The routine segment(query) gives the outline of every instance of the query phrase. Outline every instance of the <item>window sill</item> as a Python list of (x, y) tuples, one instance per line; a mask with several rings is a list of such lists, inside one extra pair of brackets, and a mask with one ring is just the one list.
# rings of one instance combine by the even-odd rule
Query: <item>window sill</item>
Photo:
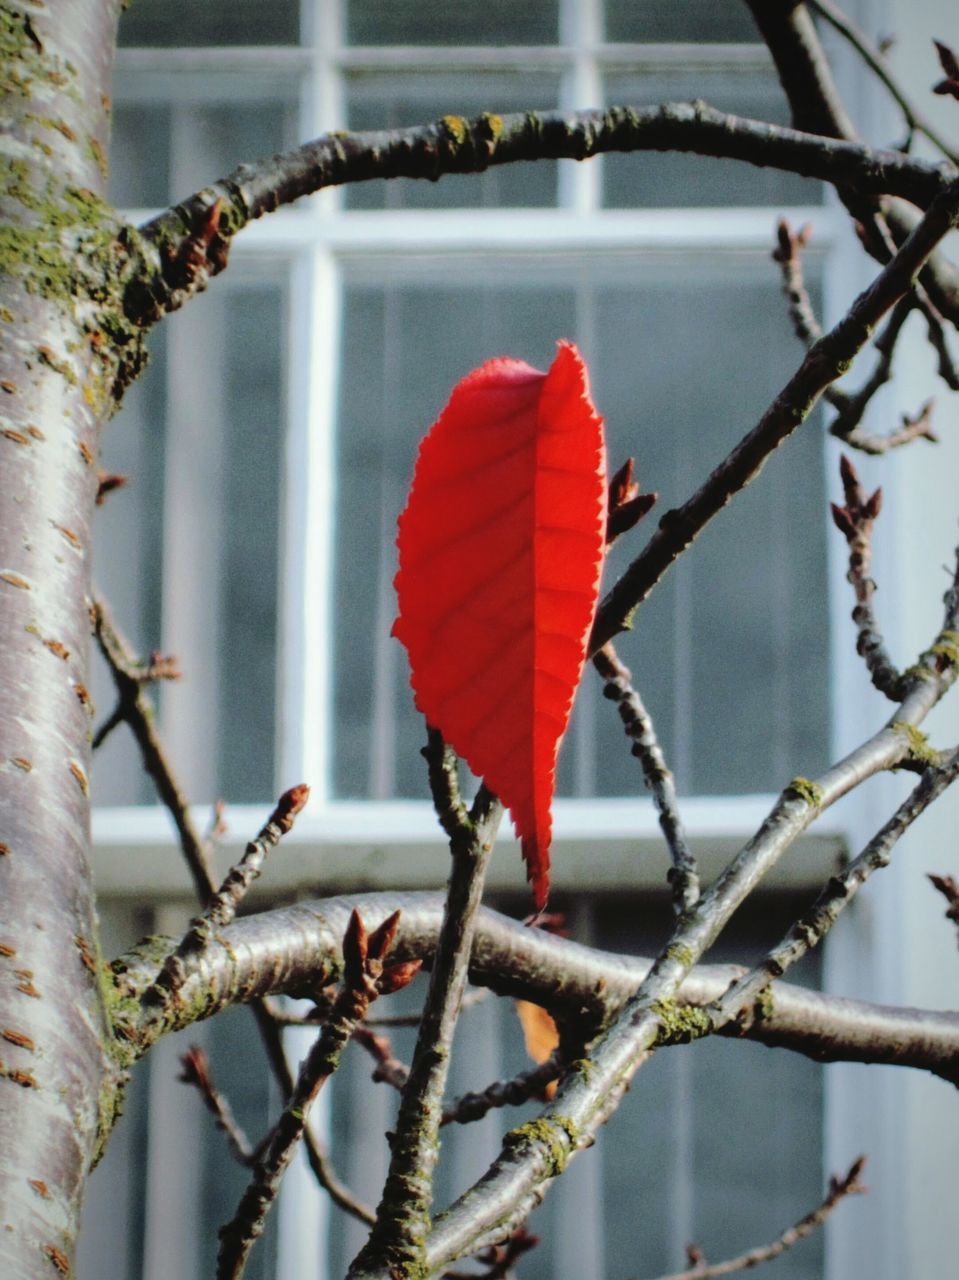
[[(304, 813), (272, 858), (258, 887), (259, 896), (297, 896), (396, 888), (441, 888), (446, 879), (445, 839), (428, 804), (417, 801), (363, 802), (338, 800)], [(556, 802), (551, 881), (554, 891), (586, 888), (596, 893), (664, 889), (668, 860), (651, 801), (605, 799)], [(103, 897), (156, 897), (188, 900), (192, 897), (191, 880), (176, 847), (168, 815), (158, 807), (95, 809), (93, 819), (93, 869), (98, 892)], [(704, 879), (712, 879), (762, 822), (775, 798), (768, 796), (685, 799), (682, 808), (686, 829)], [(801, 839), (768, 878), (769, 888), (793, 889), (820, 886), (845, 852), (845, 842), (837, 827), (822, 826)], [(243, 805), (227, 809), (228, 834), (217, 850), (217, 864), (222, 875), (240, 857), (246, 841), (254, 836), (266, 818), (265, 807)], [(498, 891), (522, 891), (525, 879), (514, 839), (501, 838), (491, 863), (487, 886)], [(209, 811), (198, 808), (196, 818), (203, 830)]]

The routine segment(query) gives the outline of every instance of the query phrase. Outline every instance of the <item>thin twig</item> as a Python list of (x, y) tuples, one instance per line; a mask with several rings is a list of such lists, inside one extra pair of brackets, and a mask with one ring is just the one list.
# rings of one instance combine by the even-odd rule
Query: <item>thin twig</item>
[[(360, 1221), (370, 1225), (375, 1221), (375, 1214), (339, 1177), (324, 1146), (311, 1127), (306, 1128), (303, 1139), (311, 1172), (335, 1205)], [(267, 1000), (254, 1000), (250, 1006), (258, 1027), (270, 1067), (285, 1102), (291, 1097), (295, 1083), (284, 1048), (281, 1027)], [(267, 954), (276, 957), (280, 948), (273, 948)], [(332, 1007), (332, 999), (327, 1014)]]
[(763, 994), (774, 980), (779, 978), (823, 939), (862, 886), (874, 872), (888, 865), (893, 847), (916, 819), (959, 777), (959, 751), (958, 747), (937, 765), (929, 767), (914, 790), (865, 848), (840, 871), (832, 876), (810, 909), (792, 925), (783, 939), (751, 970), (736, 981), (707, 1011), (713, 1031), (733, 1022), (745, 1027), (764, 1014)]
[[(779, 266), (782, 279), (782, 288), (787, 300), (790, 319), (795, 333), (804, 346), (809, 347), (821, 337), (822, 329), (815, 313), (802, 271), (801, 251), (809, 242), (812, 232), (811, 225), (807, 223), (794, 233), (788, 220), (782, 217), (777, 224), (777, 244), (771, 256)], [(829, 387), (823, 396), (832, 403), (837, 398), (844, 400), (845, 394)]]
[(260, 875), (266, 858), (292, 826), (296, 817), (308, 800), (309, 788), (302, 784), (285, 792), (257, 836), (248, 844), (240, 862), (231, 868), (226, 878), (200, 915), (196, 917), (175, 950), (168, 955), (152, 988), (143, 995), (143, 1007), (161, 1011), (177, 998), (186, 974), (184, 963), (185, 957), (204, 948), (220, 929), (232, 922), (239, 906), (254, 880)]
[(892, 700), (899, 701), (902, 696), (902, 677), (889, 656), (872, 607), (876, 584), (869, 575), (872, 554), (871, 541), (873, 525), (881, 509), (882, 490), (878, 489), (867, 499), (856, 469), (844, 454), (840, 461), (840, 472), (846, 506), (831, 504), (834, 522), (847, 541), (849, 552), (847, 579), (853, 589), (855, 600), (852, 618), (857, 630), (856, 651), (863, 658), (874, 687)]
[(620, 660), (611, 641), (594, 655), (593, 663), (604, 682), (604, 696), (616, 703), (627, 736), (632, 742), (632, 753), (639, 759), (647, 787), (651, 790), (672, 862), (668, 877), (672, 886), (674, 910), (680, 915), (694, 906), (699, 897), (700, 887), (696, 861), (688, 844), (680, 816), (673, 775), (667, 766), (651, 717), (638, 693), (631, 683), (631, 673)]
[(809, 0), (810, 7), (821, 16), (842, 35), (886, 88), (901, 110), (911, 133), (921, 133), (930, 141), (953, 163), (959, 165), (959, 154), (943, 138), (911, 102), (891, 73), (881, 52), (852, 20), (829, 0)]
[(440, 732), (427, 724), (427, 743), (420, 752), (427, 764), (428, 779), (435, 812), (442, 828), (451, 841), (461, 839), (469, 830), (469, 818), (466, 807), (460, 795), (457, 758), (455, 752), (445, 743)]
[(94, 752), (100, 748), (115, 728), (124, 723), (127, 718), (122, 703), (118, 703), (111, 713), (95, 732), (91, 741), (91, 748)]
[[(140, 749), (144, 769), (154, 782), (160, 799), (170, 814), (178, 833), (180, 847), (193, 878), (197, 896), (203, 905), (210, 900), (217, 887), (211, 860), (211, 846), (200, 834), (156, 728), (153, 709), (145, 693), (144, 673), (152, 671), (155, 678), (169, 678), (174, 668), (172, 660), (157, 660), (155, 655), (149, 664), (140, 664), (116, 626), (103, 600), (96, 598), (93, 615), (97, 641), (115, 682), (119, 699), (117, 710), (129, 724)], [(306, 1135), (308, 1159), (315, 1177), (336, 1205), (361, 1221), (371, 1224), (374, 1220), (372, 1210), (361, 1202), (338, 1177), (325, 1150), (309, 1129)], [(271, 1011), (264, 1002), (256, 1001), (251, 1006), (274, 1074), (286, 1099), (294, 1086), (282, 1047), (281, 1038)]]
[(775, 1259), (820, 1227), (839, 1203), (849, 1196), (864, 1193), (869, 1189), (861, 1183), (860, 1178), (866, 1159), (860, 1155), (843, 1177), (831, 1176), (826, 1196), (817, 1208), (806, 1215), (769, 1244), (754, 1248), (743, 1254), (716, 1264), (701, 1263), (688, 1270), (659, 1277), (659, 1280), (711, 1280), (745, 1270)]
[(948, 905), (944, 916), (959, 927), (959, 883), (951, 876), (941, 876), (931, 872), (927, 877), (933, 885), (945, 898)]
[(409, 1066), (394, 1056), (391, 1043), (386, 1036), (374, 1032), (367, 1026), (358, 1026), (354, 1032), (354, 1039), (373, 1059), (376, 1064), (372, 1078), (377, 1083), (386, 1083), (401, 1093), (409, 1078)]
[(904, 325), (916, 303), (911, 294), (905, 294), (894, 306), (883, 329), (875, 339), (873, 345), (878, 357), (871, 372), (861, 387), (854, 392), (844, 394), (844, 401), (838, 404), (838, 415), (829, 425), (829, 434), (867, 452), (882, 452), (893, 446), (863, 430), (860, 425), (867, 408), (875, 395), (890, 381), (896, 345)]
[(266, 1217), (277, 1196), (283, 1176), (291, 1161), (297, 1145), (306, 1130), (310, 1109), (323, 1085), (338, 1067), (342, 1053), (372, 1001), (384, 990), (397, 990), (409, 980), (418, 967), (406, 963), (387, 966), (383, 962), (395, 934), (399, 913), (395, 913), (369, 936), (359, 915), (354, 911), (344, 941), (344, 981), (328, 1021), (301, 1066), (294, 1090), (270, 1137), (269, 1143), (255, 1165), (253, 1178), (241, 1200), (234, 1218), (221, 1229), (217, 1269), (218, 1280), (239, 1280), (253, 1244), (265, 1228)]
[[(515, 1264), (522, 1255), (534, 1248), (540, 1243), (540, 1237), (530, 1233), (523, 1223), (501, 1244), (491, 1246), (487, 1251), (478, 1255), (477, 1260), (488, 1267), (487, 1271), (480, 1273), (479, 1280), (508, 1280), (512, 1275)], [(449, 1277), (452, 1273), (446, 1272), (444, 1277)]]
[[(857, 143), (856, 131), (842, 101), (809, 9), (803, 4), (772, 5), (766, 0), (745, 0), (775, 63), (778, 77), (788, 99), (794, 126), (824, 136)], [(885, 261), (886, 250), (884, 237), (875, 235), (879, 223), (887, 227), (895, 244), (904, 243), (916, 223), (915, 210), (890, 191), (887, 198), (870, 193), (856, 180), (836, 183), (836, 191), (856, 223), (866, 228), (865, 247), (880, 263)], [(940, 313), (946, 314), (953, 325), (959, 323), (959, 272), (942, 253), (935, 253), (921, 271), (921, 280)]]
[(443, 1098), (454, 1031), (465, 986), (485, 874), (502, 813), (498, 800), (482, 785), (468, 816), (459, 804), (455, 781), (455, 761), (450, 769), (445, 747), (436, 731), (430, 730), (426, 754), (430, 764), (429, 775), (438, 815), (450, 838), (451, 866), (444, 913), (417, 1041), (391, 1144), (391, 1160), (374, 1227), (367, 1242), (349, 1270), (352, 1278), (384, 1266), (390, 1270), (420, 1264), (428, 1231)]
[(534, 1098), (543, 1097), (546, 1088), (559, 1078), (567, 1064), (566, 1055), (556, 1048), (543, 1062), (510, 1078), (494, 1082), (479, 1092), (468, 1092), (454, 1099), (444, 1107), (441, 1124), (445, 1126), (452, 1123), (465, 1124), (480, 1120), (492, 1110), (509, 1106), (520, 1106)]
[(160, 799), (169, 812), (177, 830), (181, 849), (193, 879), (198, 898), (204, 905), (216, 889), (216, 880), (207, 845), (196, 826), (156, 728), (153, 708), (145, 692), (144, 675), (150, 666), (138, 664), (130, 647), (119, 632), (103, 600), (98, 598), (94, 600), (93, 613), (96, 639), (112, 675), (119, 699), (118, 711), (130, 726), (139, 747), (144, 770), (153, 781)]
[[(546, 1087), (559, 1078), (565, 1064), (565, 1057), (557, 1049), (543, 1062), (510, 1078), (493, 1082), (482, 1091), (464, 1093), (444, 1106), (440, 1123), (441, 1127), (452, 1123), (465, 1124), (480, 1120), (493, 1109), (521, 1105), (535, 1097), (542, 1096)], [(375, 1082), (386, 1083), (401, 1093), (409, 1078), (409, 1066), (394, 1056), (390, 1042), (386, 1037), (374, 1033), (367, 1026), (355, 1028), (354, 1040), (367, 1051), (377, 1064), (372, 1077)]]
[[(931, 303), (924, 305), (916, 295), (907, 295), (894, 311), (886, 327), (874, 344), (880, 356), (869, 379), (857, 393), (848, 393), (835, 386), (827, 387), (822, 396), (838, 413), (829, 427), (830, 433), (860, 451), (872, 455), (881, 455), (921, 437), (937, 443), (930, 421), (932, 403), (928, 402), (914, 418), (903, 416), (902, 427), (883, 436), (866, 430), (859, 425), (872, 398), (890, 378), (893, 350), (909, 311), (914, 308), (921, 310), (926, 317), (931, 342), (938, 354), (940, 373), (950, 386), (955, 376), (941, 323), (935, 316)], [(793, 233), (787, 220), (781, 219), (777, 229), (777, 246), (771, 257), (779, 264), (791, 321), (796, 335), (808, 349), (821, 337), (822, 332), (804, 281), (800, 254), (809, 237), (808, 225)]]
[[(676, 1011), (676, 995), (693, 966), (717, 938), (735, 911), (820, 813), (874, 774), (897, 766), (912, 750), (907, 726), (917, 727), (955, 680), (959, 648), (953, 643), (948, 652), (928, 653), (919, 660), (924, 673), (910, 682), (910, 691), (886, 726), (814, 781), (798, 777), (789, 784), (758, 831), (688, 914), (681, 918), (639, 989), (589, 1051), (589, 1070), (567, 1074), (553, 1098), (536, 1119), (506, 1134), (502, 1151), (481, 1179), (435, 1220), (426, 1247), (426, 1264), (430, 1273), (505, 1236), (530, 1213), (567, 1161), (588, 1143), (615, 1108), (634, 1074), (663, 1040), (687, 1039), (710, 1030), (709, 1016), (685, 1017)], [(958, 604), (953, 587), (947, 595), (947, 620), (951, 619)]]
[[(146, 223), (128, 243), (129, 252), (144, 254), (140, 272), (132, 276), (124, 303), (130, 318), (150, 325), (194, 296), (225, 266), (230, 239), (250, 221), (329, 186), (398, 177), (435, 181), (445, 174), (481, 172), (493, 166), (537, 159), (577, 159), (615, 151), (666, 150), (743, 160), (842, 185), (852, 183), (860, 193), (895, 194), (925, 208), (946, 185), (941, 167), (897, 151), (873, 150), (857, 142), (824, 137), (825, 130), (800, 131), (717, 111), (701, 101), (653, 106), (618, 106), (574, 112), (486, 113), (471, 119), (452, 115), (428, 124), (388, 132), (332, 133), (254, 164), (246, 164)], [(143, 253), (144, 243), (155, 246), (152, 258)]]
[(213, 1115), (216, 1125), (223, 1133), (234, 1156), (241, 1165), (248, 1167), (254, 1162), (258, 1154), (237, 1121), (227, 1099), (215, 1085), (207, 1054), (198, 1045), (193, 1045), (180, 1057), (181, 1067), (180, 1081), (193, 1086), (197, 1089), (206, 1107)]
[(914, 415), (900, 414), (900, 426), (884, 435), (875, 434), (859, 427), (847, 433), (829, 431), (848, 445), (870, 456), (881, 456), (891, 450), (905, 446), (918, 439), (924, 439), (932, 443), (938, 443), (940, 439), (930, 424), (934, 400), (927, 400)]

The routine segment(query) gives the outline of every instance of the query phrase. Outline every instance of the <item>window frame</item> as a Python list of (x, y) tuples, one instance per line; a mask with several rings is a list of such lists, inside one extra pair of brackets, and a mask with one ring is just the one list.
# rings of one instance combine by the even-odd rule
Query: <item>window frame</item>
[[(601, 208), (600, 158), (587, 165), (562, 164), (555, 209), (345, 212), (340, 191), (326, 190), (302, 208), (283, 210), (247, 229), (233, 247), (238, 259), (264, 255), (283, 263), (289, 278), (287, 389), (289, 427), (285, 451), (277, 710), (278, 776), (314, 783), (312, 804), (270, 867), (269, 882), (273, 897), (355, 885), (357, 865), (370, 888), (440, 883), (443, 840), (427, 803), (336, 801), (329, 790), (331, 531), (333, 451), (342, 267), (355, 259), (399, 258), (425, 251), (494, 254), (509, 248), (541, 254), (688, 251), (769, 253), (774, 208), (653, 210)], [(173, 69), (248, 71), (253, 64), (300, 76), (300, 136), (311, 137), (345, 123), (344, 79), (351, 71), (380, 69), (399, 54), (408, 68), (472, 70), (493, 63), (561, 70), (561, 108), (601, 101), (601, 73), (621, 65), (678, 65), (690, 46), (604, 44), (598, 0), (560, 0), (560, 43), (548, 48), (443, 49), (342, 48), (343, 16), (339, 0), (317, 6), (303, 0), (303, 44), (281, 49), (121, 50), (120, 78)], [(936, 1087), (873, 1068), (865, 1086), (861, 1068), (827, 1067), (824, 1160), (830, 1170), (847, 1161), (864, 1116), (877, 1116), (879, 1151), (897, 1170), (873, 1195), (875, 1276), (927, 1270), (943, 1233), (933, 1197), (918, 1209), (909, 1184), (949, 1182), (930, 1173), (923, 1144), (944, 1121)], [(905, 1002), (922, 1000), (919, 976), (939, 929), (896, 868), (852, 914), (846, 930), (826, 948), (825, 989)], [(168, 854), (173, 836), (159, 806), (97, 809), (93, 818), (95, 877), (107, 911), (127, 919), (146, 888), (160, 905), (154, 927), (174, 926), (188, 908), (189, 876)], [(602, 838), (613, 851), (605, 868), (624, 889), (661, 888), (665, 862), (651, 801), (557, 801), (556, 885), (596, 887), (597, 865), (591, 846)], [(874, 701), (863, 706), (861, 669), (850, 642), (844, 550), (829, 540), (829, 592), (833, 632), (830, 683), (836, 753), (879, 714)], [(817, 887), (835, 859), (867, 838), (897, 785), (890, 779), (860, 804), (823, 818), (769, 883), (802, 890)], [(876, 548), (892, 587), (921, 610), (939, 591), (930, 569), (911, 579), (912, 563), (894, 529), (915, 529), (926, 513), (912, 491), (918, 475), (936, 485), (933, 463), (909, 461), (905, 479), (882, 478), (893, 515), (878, 532)], [(707, 875), (756, 828), (775, 797), (686, 798), (683, 814)], [(867, 276), (835, 203), (787, 211), (794, 222), (815, 221), (829, 321)], [(827, 1228), (826, 1275), (839, 1277), (862, 1265), (860, 1218), (840, 1214)], [(232, 834), (218, 854), (225, 868), (263, 819), (266, 805), (231, 808)], [(768, 65), (768, 55), (749, 46), (709, 46), (694, 65)], [(897, 651), (911, 652), (928, 638), (909, 610), (891, 629)], [(491, 888), (516, 888), (523, 878), (511, 847), (493, 867)], [(922, 832), (950, 838), (948, 813), (926, 818)], [(890, 968), (909, 945), (918, 953), (901, 974)], [(919, 380), (917, 375), (896, 393), (904, 412)], [(889, 927), (895, 940), (893, 960), (883, 955), (881, 932)], [(887, 0), (890, 15), (907, 16), (903, 0)], [(903, 845), (905, 858), (920, 845), (912, 832)], [(832, 470), (837, 450), (828, 440), (823, 447)], [(943, 720), (959, 733), (959, 715), (951, 710)], [(144, 220), (148, 210), (128, 210), (131, 222)], [(959, 446), (949, 443), (948, 454), (959, 461)]]

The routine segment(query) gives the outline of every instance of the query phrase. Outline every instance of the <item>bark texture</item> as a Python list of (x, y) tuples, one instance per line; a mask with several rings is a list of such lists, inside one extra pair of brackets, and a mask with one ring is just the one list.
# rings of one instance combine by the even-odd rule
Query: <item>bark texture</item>
[(77, 0), (55, 5), (0, 3), (0, 167), (0, 475), (0, 1108), (0, 1275), (20, 1278), (70, 1273), (83, 1183), (91, 1163), (113, 1069), (99, 966), (89, 867), (89, 554), (99, 428), (139, 356), (139, 341), (116, 302), (127, 253), (104, 201), (109, 123), (109, 88), (119, 0)]

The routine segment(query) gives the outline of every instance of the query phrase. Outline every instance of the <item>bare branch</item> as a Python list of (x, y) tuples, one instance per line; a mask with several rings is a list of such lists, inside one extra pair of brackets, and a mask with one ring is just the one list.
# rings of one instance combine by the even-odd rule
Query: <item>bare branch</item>
[[(344, 982), (328, 1021), (301, 1066), (295, 1087), (262, 1155), (257, 1159), (253, 1177), (232, 1220), (221, 1229), (217, 1271), (218, 1280), (239, 1280), (254, 1242), (263, 1232), (268, 1212), (275, 1201), (283, 1176), (306, 1129), (310, 1110), (321, 1088), (339, 1065), (342, 1053), (368, 1008), (383, 988), (384, 980), (395, 990), (402, 985), (410, 966), (386, 966), (383, 962), (394, 936), (397, 920), (396, 912), (368, 936), (360, 914), (354, 910), (344, 938)], [(390, 969), (402, 968), (402, 975), (390, 981)]]
[[(856, 139), (856, 130), (844, 107), (810, 13), (804, 4), (769, 4), (762, 0), (746, 0), (775, 64), (791, 108), (793, 126), (850, 142)], [(838, 182), (835, 188), (854, 219), (863, 225), (865, 249), (883, 263), (887, 252), (885, 229), (894, 244), (904, 243), (914, 226), (914, 212), (899, 199), (876, 199), (858, 180), (847, 185)], [(940, 313), (946, 315), (954, 326), (959, 322), (959, 271), (941, 254), (936, 254), (922, 271), (921, 280)]]
[(307, 802), (310, 790), (304, 784), (285, 791), (257, 836), (248, 845), (239, 863), (231, 869), (217, 892), (209, 901), (201, 914), (195, 918), (177, 948), (168, 955), (154, 984), (143, 996), (142, 1006), (153, 1017), (162, 1016), (162, 1011), (172, 1001), (176, 1001), (186, 974), (185, 958), (193, 952), (201, 951), (221, 929), (234, 919), (239, 905), (252, 883), (260, 874), (267, 856), (291, 828), (296, 816)]
[[(785, 790), (759, 831), (677, 926), (669, 943), (655, 960), (644, 982), (590, 1051), (590, 1071), (567, 1076), (536, 1120), (507, 1133), (501, 1153), (481, 1180), (436, 1219), (426, 1247), (429, 1272), (440, 1270), (454, 1259), (505, 1237), (542, 1198), (549, 1184), (614, 1111), (631, 1078), (662, 1039), (689, 1038), (709, 1032), (709, 1015), (692, 1018), (675, 1017), (677, 993), (690, 970), (720, 933), (734, 912), (818, 814), (876, 772), (896, 766), (910, 751), (904, 726), (917, 726), (955, 679), (955, 654), (938, 674), (925, 666), (928, 676), (917, 680), (890, 723), (814, 782), (797, 777)], [(950, 610), (955, 607), (954, 592), (950, 592)]]
[(400, 177), (435, 181), (446, 174), (480, 172), (497, 165), (540, 159), (583, 159), (610, 151), (667, 150), (738, 159), (836, 183), (851, 184), (861, 192), (897, 194), (925, 208), (943, 189), (950, 175), (942, 167), (897, 152), (872, 150), (860, 144), (754, 121), (718, 111), (701, 102), (569, 112), (487, 113), (472, 119), (448, 115), (436, 123), (388, 132), (330, 134), (259, 163), (244, 165), (141, 227), (144, 263), (127, 291), (126, 310), (135, 322), (149, 325), (183, 304), (224, 267), (229, 240), (251, 220), (328, 186)]
[[(139, 664), (113, 621), (102, 599), (94, 602), (95, 635), (115, 682), (119, 697), (118, 713), (130, 725), (139, 746), (145, 771), (154, 781), (160, 798), (167, 808), (179, 835), (180, 846), (192, 875), (200, 903), (208, 902), (217, 888), (210, 856), (211, 845), (204, 840), (194, 822), (186, 799), (156, 729), (153, 709), (145, 693), (143, 672), (158, 668), (155, 658), (147, 665)], [(372, 1223), (375, 1215), (338, 1179), (326, 1152), (308, 1130), (306, 1137), (308, 1158), (315, 1177), (337, 1206), (362, 1221)], [(252, 1007), (271, 1067), (286, 1098), (294, 1086), (277, 1028), (270, 1010), (260, 1003), (254, 1003)], [(168, 678), (169, 662), (164, 662), (156, 678)]]
[[(443, 1097), (453, 1036), (466, 981), (485, 874), (503, 809), (483, 785), (467, 818), (456, 805), (455, 759), (449, 767), (430, 768), (430, 780), (440, 821), (449, 825), (451, 864), (444, 914), (408, 1080), (404, 1089), (391, 1148), (391, 1160), (375, 1223), (368, 1241), (350, 1268), (350, 1276), (361, 1276), (381, 1266), (394, 1268), (421, 1262), (428, 1227)], [(442, 743), (431, 730), (429, 751), (434, 755)]]
[(673, 563), (720, 510), (759, 473), (767, 457), (804, 421), (825, 389), (845, 371), (850, 360), (862, 349), (876, 323), (910, 288), (913, 277), (945, 234), (959, 221), (959, 180), (937, 199), (898, 252), (834, 328), (813, 344), (801, 365), (754, 428), (734, 448), (693, 495), (681, 506), (665, 513), (655, 534), (601, 602), (589, 647), (593, 653), (631, 623), (634, 612)]
[[(373, 1210), (365, 1204), (341, 1181), (332, 1164), (327, 1151), (309, 1126), (305, 1131), (303, 1139), (310, 1168), (319, 1185), (325, 1190), (334, 1204), (357, 1219), (370, 1225), (376, 1220)], [(294, 1089), (294, 1080), (284, 1049), (280, 1025), (266, 998), (252, 1002), (251, 1009), (258, 1027), (272, 1072), (280, 1088), (283, 1101), (288, 1101)], [(327, 1015), (334, 1002), (331, 998)]]
[(951, 876), (942, 876), (935, 874), (929, 874), (928, 878), (936, 889), (945, 897), (948, 905), (945, 914), (946, 919), (950, 920), (959, 926), (959, 883)]
[(558, 1079), (567, 1064), (566, 1057), (560, 1049), (556, 1049), (543, 1062), (510, 1078), (492, 1083), (480, 1092), (471, 1092), (454, 1099), (444, 1108), (442, 1122), (444, 1126), (451, 1123), (464, 1124), (480, 1120), (493, 1109), (508, 1106), (518, 1106), (543, 1095), (548, 1086)]
[(216, 1125), (223, 1133), (234, 1156), (240, 1164), (249, 1167), (256, 1157), (256, 1152), (236, 1120), (228, 1101), (215, 1085), (207, 1055), (199, 1046), (193, 1045), (180, 1057), (181, 1067), (180, 1081), (193, 1086), (197, 1089), (206, 1107), (213, 1115)]
[[(939, 373), (951, 387), (956, 378), (942, 325), (928, 299), (922, 302), (912, 293), (898, 303), (885, 329), (874, 344), (881, 355), (867, 381), (856, 393), (848, 393), (832, 385), (823, 392), (823, 398), (837, 410), (837, 416), (829, 426), (829, 432), (849, 445), (867, 454), (880, 455), (920, 437), (937, 443), (930, 421), (932, 402), (928, 402), (914, 419), (904, 415), (901, 428), (883, 437), (864, 430), (860, 424), (868, 404), (876, 393), (890, 378), (894, 348), (904, 322), (912, 308), (921, 310), (926, 318), (930, 342), (939, 355)], [(822, 334), (804, 283), (800, 255), (809, 238), (810, 230), (808, 225), (795, 234), (784, 218), (777, 226), (777, 246), (772, 255), (780, 267), (784, 292), (788, 301), (790, 318), (797, 336), (808, 349)]]
[(470, 829), (469, 816), (459, 792), (458, 766), (456, 754), (444, 741), (439, 731), (427, 725), (427, 744), (420, 751), (427, 764), (429, 783), (435, 811), (441, 826), (451, 841), (468, 836)]
[[(208, 848), (190, 814), (187, 802), (156, 728), (153, 709), (144, 690), (144, 673), (151, 668), (137, 662), (130, 648), (116, 627), (103, 600), (96, 598), (93, 608), (95, 636), (112, 675), (119, 699), (117, 711), (129, 725), (138, 744), (144, 769), (154, 782), (159, 798), (169, 812), (177, 831), (181, 849), (190, 871), (199, 901), (206, 904), (217, 886)], [(105, 725), (98, 737), (105, 737)]]
[(769, 986), (822, 940), (862, 886), (874, 872), (888, 865), (893, 847), (917, 817), (959, 777), (959, 748), (927, 769), (918, 785), (884, 826), (860, 853), (830, 879), (813, 905), (790, 929), (781, 942), (752, 970), (734, 983), (708, 1011), (716, 1030), (732, 1020), (744, 1025), (761, 1015), (760, 997)]
[[(340, 938), (354, 907), (370, 922), (383, 919), (398, 906), (403, 911), (393, 953), (398, 957), (431, 960), (442, 918), (441, 893), (409, 892), (352, 895), (292, 906), (239, 918), (224, 930), (221, 939), (191, 959), (182, 1005), (170, 1010), (167, 1023), (139, 1035), (135, 1024), (118, 1020), (118, 1033), (143, 1055), (164, 1030), (180, 1030), (237, 1003), (280, 994), (300, 996), (327, 984), (343, 971)], [(959, 1080), (959, 1015), (873, 1005), (778, 982), (774, 1001), (765, 1006), (763, 1019), (748, 1030), (747, 1038), (804, 1054), (819, 1061), (879, 1062), (928, 1070), (946, 1079)], [(614, 1016), (650, 973), (651, 960), (603, 952), (521, 924), (485, 907), (479, 911), (469, 978), (503, 995), (535, 1001), (560, 1018), (581, 1016), (584, 1008), (592, 1010), (596, 1028)], [(127, 1008), (156, 977), (159, 963), (154, 942), (115, 960), (112, 969), (116, 992)], [(738, 966), (698, 966), (683, 983), (678, 998), (682, 1005), (699, 1006), (715, 1001), (745, 971)]]
[[(444, 1106), (440, 1123), (442, 1127), (452, 1123), (465, 1124), (479, 1120), (496, 1108), (521, 1105), (535, 1097), (542, 1097), (545, 1089), (559, 1078), (565, 1064), (565, 1056), (557, 1050), (535, 1067), (507, 1079), (493, 1082), (482, 1091), (465, 1093)], [(401, 1092), (409, 1079), (409, 1067), (394, 1056), (389, 1040), (384, 1036), (373, 1033), (368, 1027), (356, 1027), (353, 1038), (369, 1053), (376, 1063), (372, 1078), (376, 1082), (384, 1082)]]
[(673, 892), (674, 907), (678, 915), (694, 906), (699, 897), (700, 889), (696, 862), (688, 844), (679, 814), (673, 775), (667, 766), (650, 716), (638, 693), (631, 684), (631, 674), (619, 659), (611, 642), (594, 654), (593, 663), (604, 682), (604, 696), (616, 703), (627, 735), (633, 743), (632, 752), (640, 761), (647, 787), (651, 790), (661, 826), (672, 861), (669, 877)]
[[(781, 218), (777, 225), (777, 244), (771, 256), (780, 267), (783, 291), (788, 301), (790, 319), (797, 337), (808, 348), (821, 337), (822, 330), (814, 311), (804, 278), (801, 261), (801, 251), (809, 242), (813, 231), (808, 223), (794, 233), (787, 219)], [(844, 400), (844, 393), (828, 387), (823, 396), (831, 403)]]
[(856, 603), (851, 616), (857, 629), (856, 651), (863, 657), (874, 686), (892, 700), (899, 701), (903, 695), (902, 678), (888, 654), (872, 609), (872, 598), (877, 584), (869, 577), (872, 527), (881, 507), (881, 490), (877, 489), (867, 500), (856, 470), (844, 455), (839, 463), (845, 498), (845, 506), (831, 505), (834, 522), (847, 541), (849, 549), (849, 567), (846, 580), (852, 585)]
[(367, 1051), (376, 1064), (372, 1077), (375, 1082), (386, 1083), (401, 1093), (406, 1085), (409, 1077), (409, 1066), (394, 1056), (391, 1043), (387, 1036), (373, 1032), (368, 1026), (358, 1026), (354, 1032), (354, 1038), (357, 1044)]
[(826, 1196), (817, 1208), (806, 1215), (769, 1244), (757, 1247), (737, 1257), (715, 1264), (698, 1264), (690, 1269), (658, 1278), (660, 1280), (711, 1280), (745, 1270), (775, 1259), (821, 1226), (839, 1203), (850, 1195), (865, 1193), (868, 1189), (859, 1181), (866, 1158), (860, 1155), (843, 1177), (831, 1176)]
[(842, 35), (886, 88), (902, 112), (910, 134), (922, 134), (931, 142), (954, 164), (959, 164), (959, 155), (921, 114), (902, 89), (890, 71), (881, 52), (855, 23), (830, 0), (808, 0), (810, 7), (819, 14), (837, 31)]

